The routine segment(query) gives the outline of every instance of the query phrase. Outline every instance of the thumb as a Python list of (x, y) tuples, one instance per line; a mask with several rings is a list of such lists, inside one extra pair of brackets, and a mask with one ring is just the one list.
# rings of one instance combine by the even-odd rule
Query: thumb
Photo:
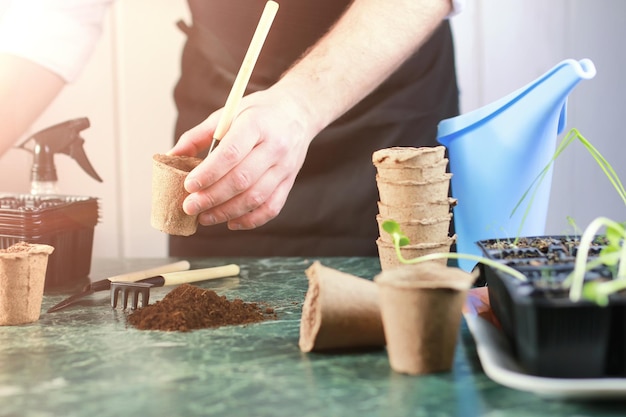
[(209, 148), (213, 139), (213, 137), (222, 109), (212, 113), (212, 114), (199, 124), (193, 127), (182, 134), (177, 142), (167, 154), (172, 155), (180, 155), (195, 156)]

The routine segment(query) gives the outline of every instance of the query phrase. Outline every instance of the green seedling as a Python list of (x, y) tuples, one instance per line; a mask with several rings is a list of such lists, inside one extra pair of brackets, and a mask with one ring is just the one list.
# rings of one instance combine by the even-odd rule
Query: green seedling
[(463, 259), (481, 263), (508, 274), (522, 281), (527, 281), (527, 278), (520, 272), (510, 267), (490, 259), (469, 254), (456, 253), (452, 252), (448, 253), (434, 253), (425, 255), (411, 259), (405, 259), (401, 252), (401, 247), (411, 243), (407, 236), (403, 234), (398, 223), (393, 220), (385, 220), (382, 225), (383, 230), (391, 235), (397, 257), (403, 264), (413, 264), (440, 259)]
[[(574, 270), (564, 282), (563, 286), (569, 286), (568, 282), (571, 282), (570, 291), (570, 299), (575, 302), (582, 298), (590, 300), (601, 306), (607, 306), (609, 295), (626, 289), (626, 246), (622, 245), (626, 235), (626, 227), (603, 216), (594, 220), (583, 233), (580, 242)], [(385, 231), (391, 235), (397, 257), (403, 264), (413, 264), (440, 259), (464, 259), (484, 264), (523, 281), (527, 281), (527, 277), (520, 272), (506, 265), (490, 259), (469, 254), (457, 253), (434, 253), (411, 259), (405, 259), (401, 252), (401, 247), (410, 244), (410, 240), (402, 232), (398, 223), (393, 220), (385, 220), (382, 226)], [(584, 283), (584, 273), (602, 264), (607, 265), (620, 265), (615, 279), (610, 281)], [(607, 236), (609, 244), (604, 248), (599, 257), (591, 262), (587, 262), (589, 250), (593, 243), (598, 230), (603, 227), (607, 227)]]
[[(606, 305), (610, 294), (626, 289), (626, 248), (623, 243), (626, 238), (624, 225), (604, 217), (599, 217), (590, 223), (583, 233), (576, 257), (574, 270), (563, 283), (564, 288), (570, 288), (570, 300), (575, 301), (585, 298), (593, 301), (601, 305)], [(530, 198), (520, 226), (520, 231), (532, 205), (538, 187), (545, 178), (552, 164), (570, 144), (577, 140), (584, 146), (600, 167), (622, 200), (626, 205), (626, 190), (613, 167), (603, 156), (577, 129), (573, 128), (568, 132), (555, 151), (553, 157), (533, 181), (513, 210), (513, 215), (525, 199)], [(613, 281), (583, 283), (586, 272), (601, 265), (612, 267), (620, 266)], [(597, 258), (588, 262), (588, 252), (599, 230), (606, 226), (606, 234), (609, 244), (604, 247)], [(572, 219), (568, 217), (569, 224), (573, 224)]]
[(571, 216), (566, 216), (566, 219), (573, 232), (574, 235), (581, 235), (580, 230), (575, 221)]
[[(606, 306), (608, 302), (608, 295), (626, 289), (626, 248), (623, 244), (626, 234), (626, 229), (623, 225), (605, 217), (598, 217), (592, 221), (583, 233), (579, 246), (574, 269), (565, 281), (571, 284), (569, 296), (571, 300), (576, 302), (583, 298), (593, 301), (602, 306)], [(614, 280), (608, 281), (595, 281), (584, 283), (585, 272), (603, 264), (609, 266), (619, 266)], [(595, 260), (588, 262), (588, 253), (598, 231), (605, 226), (608, 243)]]
[(537, 176), (533, 181), (512, 210), (511, 216), (518, 210), (524, 200), (528, 199), (528, 203), (520, 224), (516, 240), (518, 240), (523, 226), (532, 206), (538, 188), (545, 178), (554, 162), (570, 144), (577, 140), (585, 147), (605, 174), (624, 203), (626, 204), (626, 191), (616, 172), (611, 165), (603, 156), (576, 128), (572, 128), (565, 136), (556, 149), (554, 154), (548, 163)]

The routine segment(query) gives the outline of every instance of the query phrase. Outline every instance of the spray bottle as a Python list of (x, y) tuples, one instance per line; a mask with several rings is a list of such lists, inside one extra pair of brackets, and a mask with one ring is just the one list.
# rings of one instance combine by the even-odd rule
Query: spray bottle
[(31, 173), (31, 195), (45, 195), (58, 194), (56, 168), (54, 162), (54, 155), (58, 153), (66, 154), (75, 160), (85, 172), (97, 181), (103, 182), (89, 161), (83, 148), (84, 140), (79, 133), (90, 126), (89, 119), (82, 117), (57, 124), (35, 133), (17, 147), (33, 153), (33, 163)]

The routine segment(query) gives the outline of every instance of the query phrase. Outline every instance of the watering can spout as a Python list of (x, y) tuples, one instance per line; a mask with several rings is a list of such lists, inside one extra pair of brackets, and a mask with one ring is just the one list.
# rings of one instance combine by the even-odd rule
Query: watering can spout
[[(568, 64), (566, 65), (571, 65), (571, 69), (576, 75), (581, 80), (590, 79), (596, 76), (596, 69), (592, 61), (588, 59), (583, 59), (579, 61), (571, 60), (572, 59), (562, 62)], [(566, 125), (567, 101), (566, 99), (562, 106), (558, 121), (557, 134), (562, 133)], [(570, 89), (570, 90), (574, 88), (577, 82)]]
[[(566, 128), (567, 100), (570, 93), (581, 80), (593, 78), (596, 74), (595, 66), (590, 59), (575, 60), (569, 59), (563, 61), (532, 82), (504, 97), (474, 111), (441, 121), (438, 127), (438, 141), (448, 149), (452, 194), (459, 201), (453, 210), (458, 252), (481, 255), (475, 242), (480, 240), (511, 238), (544, 234), (548, 208), (552, 171), (547, 172), (542, 182), (533, 193), (532, 206), (516, 208), (519, 202), (551, 159), (555, 150), (557, 136)], [(472, 270), (474, 263), (461, 260), (460, 265), (464, 270)]]

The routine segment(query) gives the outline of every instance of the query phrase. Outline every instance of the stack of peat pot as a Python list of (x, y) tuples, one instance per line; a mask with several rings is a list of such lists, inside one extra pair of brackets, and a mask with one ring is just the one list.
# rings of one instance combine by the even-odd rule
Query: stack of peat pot
[[(450, 236), (450, 225), (452, 218), (451, 208), (457, 201), (449, 197), (450, 181), (452, 174), (446, 172), (448, 160), (445, 156), (445, 146), (436, 147), (395, 147), (379, 150), (373, 153), (373, 163), (377, 170), (376, 178), (379, 194), (377, 221), (379, 226), (379, 236), (377, 243), (382, 270), (393, 268), (402, 265), (397, 257), (391, 235), (382, 229), (382, 225), (385, 220), (393, 220), (398, 223), (403, 233), (409, 238), (410, 244), (402, 247), (401, 252), (405, 260), (432, 253), (447, 253), (456, 239), (456, 235)], [(446, 263), (446, 258), (436, 262)]]

